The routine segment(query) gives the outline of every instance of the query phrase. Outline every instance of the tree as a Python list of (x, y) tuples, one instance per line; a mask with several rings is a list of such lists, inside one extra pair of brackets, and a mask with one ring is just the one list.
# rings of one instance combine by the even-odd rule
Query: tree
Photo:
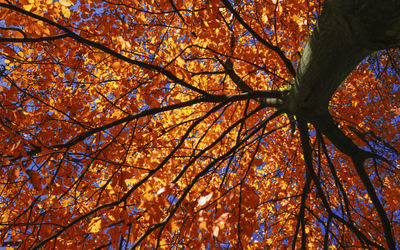
[(247, 248), (291, 246), (295, 248), (398, 248), (400, 235), (399, 128), (399, 86), (400, 2), (393, 0), (326, 0), (324, 4), (317, 0), (213, 1), (69, 1), (0, 1), (1, 100), (0, 105), (1, 239), (4, 245), (16, 245), (22, 248), (63, 247), (134, 248), (138, 246), (204, 248)]

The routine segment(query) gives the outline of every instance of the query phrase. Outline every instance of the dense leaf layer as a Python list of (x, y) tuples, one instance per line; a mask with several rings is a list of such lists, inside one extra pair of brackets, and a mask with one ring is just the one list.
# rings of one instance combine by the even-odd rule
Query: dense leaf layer
[(399, 136), (396, 122), (399, 118), (399, 50), (380, 51), (364, 60), (373, 51), (397, 47), (400, 27), (395, 1), (383, 1), (378, 5), (370, 1), (327, 0), (324, 9), (320, 1), (291, 0), (239, 1), (75, 1), (23, 0), (19, 1), (0, 1), (0, 165), (0, 238), (4, 246), (17, 245), (22, 248), (94, 248), (98, 247), (131, 248), (147, 246), (165, 248), (281, 248), (285, 246), (315, 248), (399, 248), (400, 228)]

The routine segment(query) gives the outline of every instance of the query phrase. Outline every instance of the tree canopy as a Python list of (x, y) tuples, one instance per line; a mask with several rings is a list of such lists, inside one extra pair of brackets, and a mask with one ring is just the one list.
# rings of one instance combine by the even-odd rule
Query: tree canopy
[(395, 249), (400, 247), (400, 129), (397, 123), (400, 118), (400, 3), (396, 0), (268, 0), (254, 1), (222, 0), (218, 1), (148, 0), (135, 1), (111, 0), (0, 0), (0, 240), (3, 246), (17, 246), (23, 249), (78, 247), (128, 249), (139, 247), (204, 249), (225, 248), (281, 248), (286, 246), (294, 249), (363, 248)]

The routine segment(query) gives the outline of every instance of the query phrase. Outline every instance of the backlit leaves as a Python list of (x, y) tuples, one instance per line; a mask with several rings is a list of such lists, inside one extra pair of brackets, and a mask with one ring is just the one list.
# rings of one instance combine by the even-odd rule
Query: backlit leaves
[[(307, 248), (323, 248), (326, 243), (338, 248), (374, 246), (353, 230), (352, 225), (370, 241), (380, 245), (385, 241), (377, 215), (349, 159), (312, 128), (310, 135), (314, 168), (330, 207), (344, 222), (328, 213), (314, 182), (310, 183), (309, 192), (305, 194), (306, 170), (299, 132), (291, 129), (290, 119), (265, 103), (253, 92), (244, 97), (243, 84), (252, 90), (269, 91), (264, 94), (277, 100), (286, 94), (294, 78), (284, 59), (296, 65), (322, 7), (320, 1), (229, 1), (237, 13), (269, 46), (256, 38), (221, 1), (46, 1), (0, 1), (0, 165), (0, 238), (5, 246), (7, 241), (24, 248), (92, 248), (101, 247), (126, 248), (147, 246), (165, 248), (280, 248), (288, 246), (301, 247), (300, 238), (307, 236)], [(398, 237), (400, 231), (398, 210), (399, 190), (399, 146), (397, 121), (399, 117), (398, 50), (380, 52), (364, 61), (347, 79), (330, 102), (330, 109), (341, 129), (358, 145), (382, 157), (366, 163), (366, 167), (392, 221), (394, 234)], [(304, 225), (293, 243), (304, 193)], [(228, 69), (230, 59), (233, 70)]]

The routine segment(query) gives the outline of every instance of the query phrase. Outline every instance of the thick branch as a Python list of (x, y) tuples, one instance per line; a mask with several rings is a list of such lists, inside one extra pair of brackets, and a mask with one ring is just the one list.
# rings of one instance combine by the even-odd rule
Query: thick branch
[(393, 234), (390, 222), (383, 206), (379, 199), (374, 187), (367, 173), (363, 164), (365, 160), (369, 158), (374, 157), (374, 154), (363, 150), (353, 143), (354, 142), (341, 131), (334, 122), (330, 115), (327, 116), (319, 120), (315, 125), (340, 151), (349, 156), (352, 160), (358, 175), (366, 189), (369, 196), (373, 203), (380, 218), (382, 225), (387, 244), (389, 249), (396, 249), (396, 245)]
[(384, 0), (380, 1), (368, 0), (326, 0), (324, 7), (315, 29), (304, 50), (297, 72), (295, 84), (288, 96), (283, 106), (286, 112), (294, 114), (301, 118), (311, 122), (342, 152), (351, 157), (357, 172), (371, 199), (381, 220), (388, 248), (395, 249), (395, 242), (388, 217), (377, 195), (374, 187), (363, 165), (365, 160), (376, 155), (361, 149), (337, 127), (329, 113), (328, 106), (330, 100), (335, 91), (356, 66), (367, 56), (374, 51), (400, 46), (400, 2), (396, 0)]
[(227, 103), (237, 101), (253, 99), (261, 98), (265, 98), (276, 99), (281, 100), (285, 92), (277, 90), (273, 90), (269, 91), (254, 91), (250, 93), (246, 93), (235, 95), (213, 95), (204, 97), (200, 97), (184, 102), (173, 104), (166, 106), (160, 107), (144, 110), (135, 114), (132, 114), (99, 127), (93, 128), (86, 131), (82, 133), (65, 143), (51, 146), (53, 148), (67, 148), (72, 146), (84, 140), (92, 135), (124, 123), (147, 116), (152, 115), (159, 113), (173, 110), (190, 106), (201, 103)]
[(306, 117), (310, 119), (323, 113), (327, 110), (329, 101), (338, 87), (358, 64), (373, 51), (395, 47), (400, 45), (400, 1), (392, 0), (381, 1), (367, 0), (327, 0), (317, 24), (305, 48), (297, 70), (296, 81), (286, 105), (288, 112)]
[(298, 220), (292, 246), (292, 249), (295, 249), (295, 246), (300, 224), (303, 228), (302, 235), (302, 245), (301, 249), (306, 249), (306, 243), (305, 224), (304, 215), (305, 217), (306, 200), (311, 188), (311, 181), (312, 179), (310, 174), (313, 168), (312, 157), (312, 150), (309, 143), (309, 136), (307, 124), (304, 120), (300, 119), (298, 122), (301, 140), (301, 143), (303, 151), (304, 159), (306, 167), (306, 180), (303, 189), (300, 210), (298, 216)]
[(364, 242), (368, 244), (377, 247), (379, 250), (384, 248), (370, 240), (354, 226), (352, 222), (348, 222), (343, 218), (339, 216), (332, 211), (321, 185), (320, 181), (313, 168), (312, 163), (312, 150), (309, 143), (308, 127), (305, 121), (300, 118), (298, 122), (302, 145), (305, 163), (306, 165), (307, 175), (314, 181), (316, 188), (318, 197), (321, 199), (323, 205), (330, 216), (331, 216), (345, 225), (359, 238), (360, 242)]

